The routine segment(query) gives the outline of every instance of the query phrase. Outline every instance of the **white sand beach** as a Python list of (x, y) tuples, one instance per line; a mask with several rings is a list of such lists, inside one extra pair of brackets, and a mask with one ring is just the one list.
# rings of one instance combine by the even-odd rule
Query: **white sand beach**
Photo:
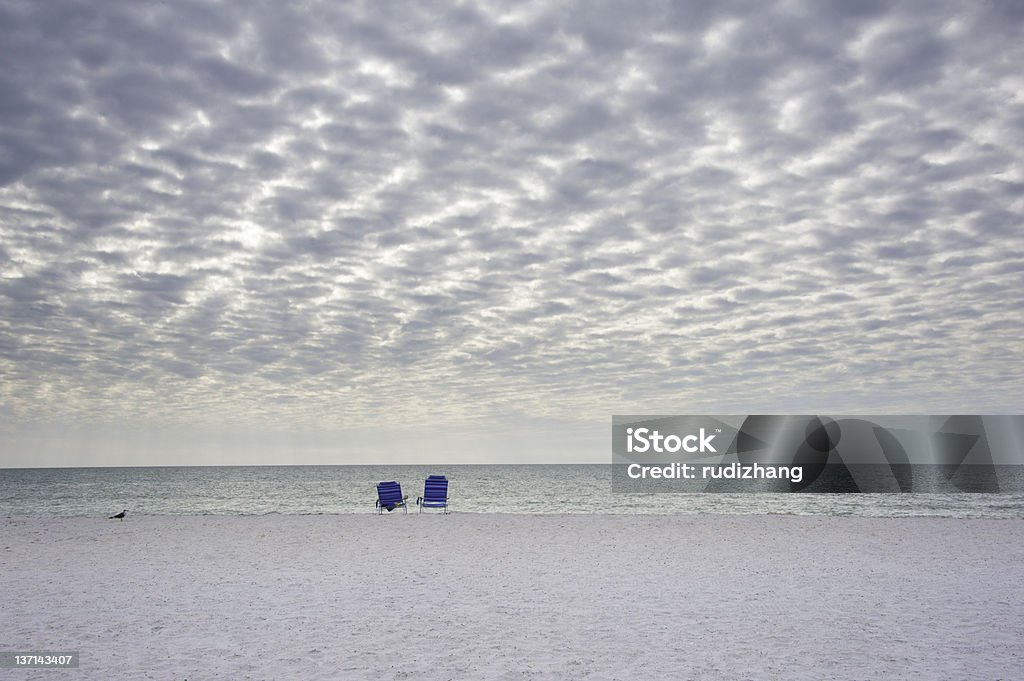
[(449, 679), (1020, 679), (1024, 665), (1024, 522), (1015, 520), (753, 516), (529, 516), (457, 513), (453, 515), (181, 517), (131, 515), (125, 520), (6, 517), (0, 524), (0, 650), (79, 651), (78, 670), (0, 669), (3, 679)]

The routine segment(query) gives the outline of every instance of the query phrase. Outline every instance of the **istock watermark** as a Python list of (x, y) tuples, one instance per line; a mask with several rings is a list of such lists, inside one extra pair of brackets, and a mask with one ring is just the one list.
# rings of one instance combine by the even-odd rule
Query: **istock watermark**
[(870, 415), (866, 416), (762, 415), (670, 416), (628, 415), (612, 417), (613, 492), (722, 492), (893, 493), (908, 492), (953, 493), (974, 492), (991, 493), (1024, 491), (1024, 415)]
[(674, 434), (663, 436), (659, 431), (641, 427), (637, 428), (627, 427), (627, 453), (644, 453), (650, 451), (661, 453), (667, 452), (674, 453), (682, 450), (688, 453), (704, 452), (713, 453), (717, 451), (712, 444), (715, 434), (705, 435), (705, 429), (701, 428), (698, 435), (691, 434), (680, 437)]

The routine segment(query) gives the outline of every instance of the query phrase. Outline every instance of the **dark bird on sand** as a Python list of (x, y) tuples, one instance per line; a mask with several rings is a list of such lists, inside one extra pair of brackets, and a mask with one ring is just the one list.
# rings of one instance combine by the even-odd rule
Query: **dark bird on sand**
[(127, 508), (121, 511), (121, 512), (109, 517), (109, 519), (118, 519), (123, 520), (126, 516), (127, 512)]

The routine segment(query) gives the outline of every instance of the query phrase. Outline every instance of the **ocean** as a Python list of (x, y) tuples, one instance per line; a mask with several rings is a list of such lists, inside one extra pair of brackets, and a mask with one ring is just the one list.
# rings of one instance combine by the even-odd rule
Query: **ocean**
[(906, 516), (934, 516), (968, 518), (1024, 518), (1024, 493), (787, 494), (757, 493), (643, 494), (612, 492), (612, 465), (301, 466), (163, 467), (0, 469), (0, 516), (104, 517), (126, 508), (135, 515), (374, 514), (377, 481), (398, 480), (411, 503), (409, 512), (416, 512), (415, 499), (422, 494), (425, 477), (436, 473), (449, 477), (450, 511), (457, 513), (568, 514), (774, 514), (889, 517)]

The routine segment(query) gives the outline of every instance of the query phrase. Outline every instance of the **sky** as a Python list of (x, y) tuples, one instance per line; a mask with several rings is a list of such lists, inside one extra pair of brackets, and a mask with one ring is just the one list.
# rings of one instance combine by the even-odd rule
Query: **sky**
[(1024, 402), (1024, 4), (1017, 2), (586, 2), (482, 3), (336, 2), (0, 0), (0, 467), (116, 465), (610, 462), (612, 414), (885, 413), (1022, 413)]

